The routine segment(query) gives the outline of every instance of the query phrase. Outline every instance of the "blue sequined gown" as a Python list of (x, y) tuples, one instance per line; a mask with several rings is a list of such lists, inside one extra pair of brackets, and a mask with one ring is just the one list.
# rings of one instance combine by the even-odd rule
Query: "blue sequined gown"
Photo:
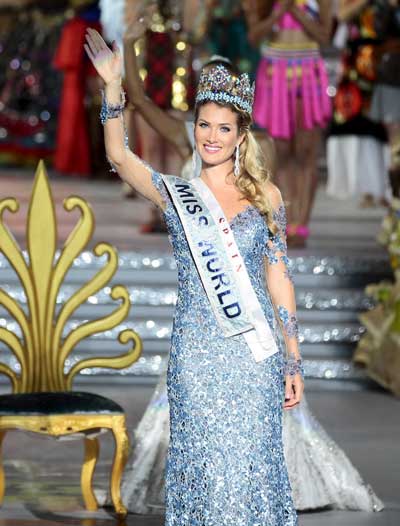
[[(159, 174), (153, 171), (153, 183), (162, 195), (166, 204), (165, 218), (178, 268), (178, 293), (167, 376), (167, 383), (170, 412), (170, 440), (166, 468), (166, 526), (295, 526), (297, 522), (283, 451), (282, 436), (282, 406), (284, 395), (283, 370), (283, 353), (279, 352), (257, 364), (242, 336), (227, 339), (222, 335), (199, 277), (180, 221)], [(254, 288), (265, 314), (279, 341), (272, 304), (265, 285), (264, 256), (268, 233), (265, 221), (255, 208), (250, 206), (232, 219), (231, 226)]]

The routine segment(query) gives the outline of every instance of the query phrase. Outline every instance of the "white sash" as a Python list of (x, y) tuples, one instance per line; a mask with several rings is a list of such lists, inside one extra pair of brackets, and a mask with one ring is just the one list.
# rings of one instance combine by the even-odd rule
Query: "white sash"
[(162, 175), (163, 180), (171, 196), (183, 226), (189, 246), (203, 285), (217, 320), (225, 336), (243, 335), (252, 352), (254, 359), (258, 362), (277, 352), (278, 348), (248, 275), (246, 267), (238, 248), (231, 228), (218, 202), (205, 183), (197, 177), (189, 182), (178, 177)]

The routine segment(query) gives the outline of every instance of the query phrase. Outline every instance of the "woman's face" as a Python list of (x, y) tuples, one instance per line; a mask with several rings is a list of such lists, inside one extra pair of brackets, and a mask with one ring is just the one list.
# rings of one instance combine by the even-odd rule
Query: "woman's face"
[(214, 166), (226, 162), (232, 158), (236, 145), (242, 141), (239, 135), (237, 120), (237, 115), (234, 111), (227, 107), (222, 107), (212, 102), (208, 102), (200, 107), (195, 127), (195, 136), (196, 148), (202, 160), (205, 164)]

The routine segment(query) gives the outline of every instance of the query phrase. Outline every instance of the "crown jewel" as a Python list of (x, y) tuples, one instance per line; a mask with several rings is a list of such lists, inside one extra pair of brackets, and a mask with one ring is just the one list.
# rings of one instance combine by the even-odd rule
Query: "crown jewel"
[(222, 64), (217, 66), (204, 70), (200, 77), (196, 97), (196, 103), (206, 101), (224, 102), (229, 103), (248, 113), (252, 114), (252, 109), (254, 97), (254, 82), (252, 85), (246, 72), (238, 77), (231, 74)]

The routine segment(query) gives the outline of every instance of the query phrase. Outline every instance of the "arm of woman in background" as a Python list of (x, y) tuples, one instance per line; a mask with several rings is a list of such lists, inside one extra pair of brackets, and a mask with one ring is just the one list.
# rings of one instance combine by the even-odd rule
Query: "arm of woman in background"
[(303, 27), (306, 33), (320, 45), (325, 45), (329, 44), (331, 36), (333, 19), (332, 16), (332, 4), (331, 0), (319, 0), (320, 12), (319, 20), (315, 20), (313, 19), (295, 5), (292, 5), (289, 10)]
[(274, 212), (274, 220), (278, 230), (270, 239), (267, 244), (265, 255), (266, 282), (278, 318), (280, 323), (286, 347), (285, 370), (285, 399), (284, 408), (291, 408), (300, 402), (304, 388), (302, 364), (298, 340), (298, 326), (297, 322), (295, 292), (289, 266), (289, 260), (287, 256), (286, 235), (286, 219), (285, 210), (280, 191), (270, 182), (270, 187), (268, 193)]
[(85, 50), (105, 85), (104, 91), (105, 103), (102, 108), (104, 128), (105, 148), (108, 159), (113, 165), (122, 179), (129, 184), (145, 197), (149, 199), (162, 208), (164, 207), (163, 199), (158, 191), (152, 183), (152, 170), (140, 158), (133, 154), (126, 145), (125, 136), (125, 131), (122, 114), (123, 108), (123, 98), (121, 93), (122, 57), (118, 48), (114, 43), (112, 50), (108, 47), (99, 33), (88, 27), (86, 38)]
[(126, 29), (124, 37), (124, 48), (125, 80), (127, 88), (129, 100), (135, 108), (151, 127), (157, 131), (165, 140), (175, 147), (182, 159), (187, 159), (190, 155), (192, 150), (188, 140), (184, 121), (176, 118), (170, 115), (165, 111), (160, 108), (150, 99), (145, 94), (143, 83), (140, 76), (134, 46), (138, 39), (143, 37), (147, 28), (152, 11), (152, 6), (145, 7), (144, 2), (138, 2), (135, 0), (127, 0), (126, 9)]
[(355, 17), (367, 4), (369, 0), (339, 0), (338, 12), (337, 17), (340, 22), (345, 22)]
[(265, 12), (268, 13), (267, 17), (260, 20), (259, 15), (259, 0), (244, 0), (242, 4), (246, 19), (248, 30), (248, 35), (249, 41), (253, 46), (257, 46), (261, 40), (269, 36), (272, 31), (274, 26), (288, 9), (289, 9), (292, 4), (293, 0), (283, 0), (277, 9), (273, 9), (273, 0), (266, 0)]
[(202, 44), (203, 39), (206, 37), (206, 31), (209, 26), (212, 13), (214, 6), (215, 0), (186, 0), (183, 2), (182, 13), (182, 28), (190, 43), (196, 45)]

